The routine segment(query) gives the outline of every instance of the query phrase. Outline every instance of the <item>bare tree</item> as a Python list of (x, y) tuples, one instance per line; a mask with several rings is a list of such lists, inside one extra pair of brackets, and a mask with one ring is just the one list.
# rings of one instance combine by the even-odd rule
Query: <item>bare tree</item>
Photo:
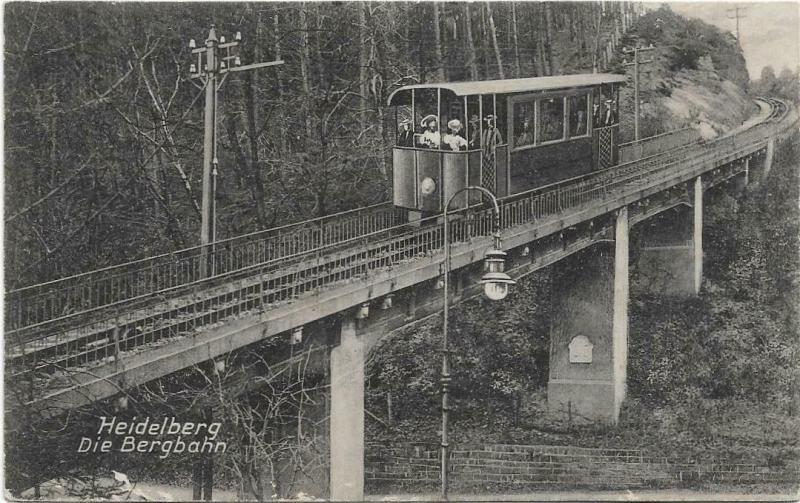
[(465, 30), (467, 45), (467, 64), (469, 69), (471, 80), (478, 80), (479, 76), (478, 72), (477, 61), (472, 28), (472, 21), (469, 2), (463, 2)]
[(515, 70), (515, 77), (519, 79), (522, 75), (519, 50), (519, 44), (517, 26), (516, 4), (513, 1), (511, 4), (511, 20), (513, 39), (514, 56)]
[(441, 34), (440, 9), (439, 2), (435, 0), (432, 2), (433, 8), (433, 18), (435, 38), (435, 46), (436, 77), (439, 82), (444, 82), (446, 79), (443, 56), (443, 42)]
[(491, 6), (490, 2), (486, 2), (485, 5), (487, 16), (489, 24), (489, 28), (492, 40), (496, 62), (498, 66), (498, 74), (500, 79), (504, 79), (505, 77), (500, 50), (498, 45), (495, 24), (493, 19)]

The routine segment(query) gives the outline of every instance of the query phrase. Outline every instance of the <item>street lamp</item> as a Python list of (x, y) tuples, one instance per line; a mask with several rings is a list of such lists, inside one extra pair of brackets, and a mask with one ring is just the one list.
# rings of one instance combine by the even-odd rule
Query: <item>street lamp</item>
[(448, 200), (443, 212), (444, 252), (443, 294), (444, 298), (443, 317), (443, 351), (441, 376), (442, 414), (441, 450), (441, 498), (446, 501), (448, 494), (448, 431), (449, 409), (448, 403), (449, 387), (451, 381), (448, 342), (449, 296), (448, 298), (449, 284), (450, 258), (449, 227), (448, 214), (451, 202), (461, 193), (472, 190), (478, 191), (490, 199), (493, 206), (493, 247), (485, 255), (485, 273), (481, 279), (486, 296), (492, 300), (502, 300), (507, 296), (509, 286), (516, 283), (504, 271), (505, 258), (506, 254), (502, 251), (499, 230), (499, 220), (500, 216), (499, 207), (496, 197), (488, 190), (479, 186), (467, 186), (454, 193)]

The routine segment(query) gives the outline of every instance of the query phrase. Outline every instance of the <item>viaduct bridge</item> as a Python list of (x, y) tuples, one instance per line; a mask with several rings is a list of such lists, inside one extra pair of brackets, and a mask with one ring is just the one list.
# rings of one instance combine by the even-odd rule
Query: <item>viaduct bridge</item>
[[(215, 242), (212, 252), (196, 247), (6, 292), (5, 304), (5, 383), (25, 383), (25, 393), (6, 395), (6, 431), (17, 428), (22, 417), (46, 417), (125, 393), (127, 389), (207, 361), (268, 338), (295, 335), (306, 325), (305, 338), (330, 341), (330, 498), (363, 500), (364, 426), (364, 361), (369, 351), (392, 331), (435, 314), (442, 308), (441, 294), (432, 288), (443, 273), (443, 225), (440, 217), (409, 223), (405, 214), (386, 203)], [(500, 233), (509, 256), (506, 272), (516, 279), (553, 264), (560, 279), (554, 296), (548, 401), (552, 409), (566, 408), (599, 421), (616, 422), (626, 390), (630, 231), (633, 226), (673, 208), (679, 209), (657, 226), (646, 226), (636, 265), (652, 286), (676, 294), (696, 295), (702, 280), (703, 192), (730, 179), (740, 186), (770, 170), (776, 142), (797, 127), (798, 113), (780, 101), (760, 100), (761, 114), (733, 133), (712, 141), (676, 146), (600, 171), (500, 200)], [(493, 210), (480, 206), (456, 213), (450, 226), (452, 284), (456, 284), (453, 303), (478, 295), (481, 261), (492, 242)], [(559, 268), (558, 261), (589, 247), (592, 251), (577, 278), (573, 268)], [(593, 352), (589, 364), (571, 364), (571, 345), (589, 343)], [(310, 333), (312, 326), (336, 326), (337, 334)], [(335, 325), (314, 322), (336, 318)]]

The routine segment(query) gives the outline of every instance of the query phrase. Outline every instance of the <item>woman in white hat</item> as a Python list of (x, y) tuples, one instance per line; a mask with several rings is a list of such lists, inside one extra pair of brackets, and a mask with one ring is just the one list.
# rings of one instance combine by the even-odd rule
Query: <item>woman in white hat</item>
[(438, 125), (437, 116), (431, 114), (424, 117), (421, 122), (421, 126), (425, 129), (420, 140), (421, 146), (431, 148), (439, 148), (441, 141), (441, 136), (438, 130)]
[(459, 133), (462, 127), (461, 122), (457, 119), (452, 119), (447, 124), (449, 131), (443, 138), (443, 143), (449, 146), (452, 151), (466, 150), (467, 146), (467, 142)]

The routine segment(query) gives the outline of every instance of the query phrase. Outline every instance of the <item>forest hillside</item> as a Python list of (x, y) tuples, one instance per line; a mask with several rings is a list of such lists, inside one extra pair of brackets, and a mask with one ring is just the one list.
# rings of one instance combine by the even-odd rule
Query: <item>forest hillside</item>
[[(242, 32), (241, 59), (244, 64), (281, 58), (285, 65), (230, 75), (219, 91), (218, 239), (387, 200), (391, 191), (391, 116), (385, 104), (388, 94), (400, 85), (421, 82), (525, 77), (597, 71), (632, 71), (621, 65), (623, 48), (637, 42), (657, 45), (656, 60), (643, 75), (643, 134), (681, 127), (702, 117), (720, 127), (736, 124), (750, 109), (744, 93), (744, 63), (734, 40), (712, 27), (674, 15), (666, 8), (645, 13), (633, 2), (577, 3), (420, 3), (382, 2), (374, 3), (195, 3), (173, 4), (108, 3), (11, 3), (5, 6), (5, 287), (14, 288), (198, 244), (203, 131), (202, 92), (189, 77), (190, 38), (202, 43), (212, 22), (220, 36)], [(623, 92), (623, 137), (632, 138), (630, 85)]]

